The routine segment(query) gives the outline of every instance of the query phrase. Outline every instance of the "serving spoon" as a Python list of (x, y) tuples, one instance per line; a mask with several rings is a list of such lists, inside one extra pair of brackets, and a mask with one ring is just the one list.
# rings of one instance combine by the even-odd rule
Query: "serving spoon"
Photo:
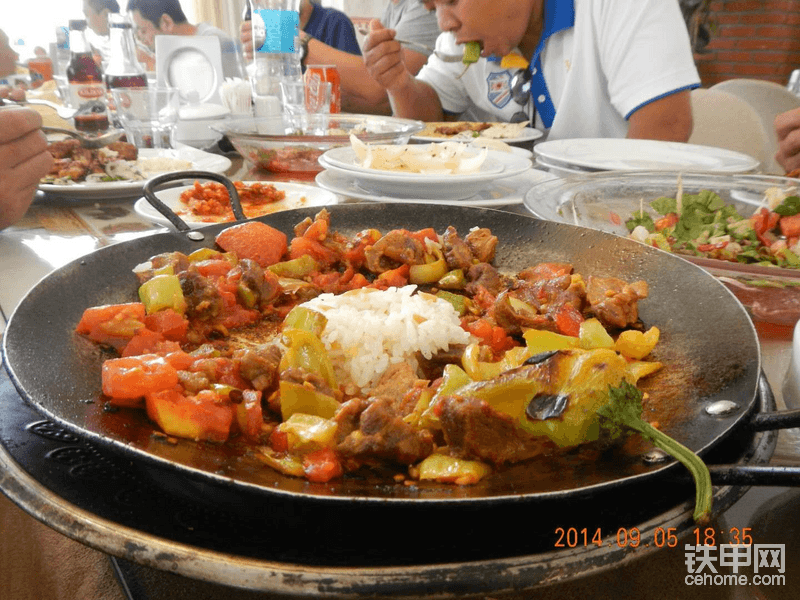
[(84, 148), (94, 149), (103, 147), (118, 140), (124, 134), (124, 130), (118, 129), (113, 129), (99, 135), (87, 135), (77, 131), (57, 127), (43, 126), (42, 131), (46, 133), (58, 133), (67, 135), (78, 139)]

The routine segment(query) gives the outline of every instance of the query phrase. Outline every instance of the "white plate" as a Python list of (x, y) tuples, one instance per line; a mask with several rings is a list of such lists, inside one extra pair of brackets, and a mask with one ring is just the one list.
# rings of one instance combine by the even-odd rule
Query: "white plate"
[[(72, 199), (116, 199), (141, 195), (145, 180), (123, 181), (88, 183), (60, 184), (40, 184), (39, 189), (49, 195), (68, 197)], [(167, 157), (191, 161), (193, 170), (200, 170), (223, 174), (231, 167), (231, 161), (226, 157), (216, 154), (210, 153), (188, 146), (181, 146), (175, 149), (139, 149), (140, 158)]]
[[(320, 157), (319, 162), (327, 168), (334, 168), (368, 174), (384, 173), (391, 176), (395, 176), (410, 181), (428, 181), (441, 178), (450, 179), (455, 175), (430, 174), (396, 171), (388, 171), (362, 166), (356, 156), (352, 146), (343, 146), (328, 150)], [(500, 174), (505, 170), (506, 164), (498, 161), (489, 152), (486, 159), (481, 165), (478, 173), (471, 173), (457, 176), (470, 177), (474, 176), (479, 178), (486, 175)], [(481, 153), (483, 148), (474, 148), (468, 147), (466, 151), (468, 157), (473, 157)], [(431, 146), (414, 144), (408, 147), (413, 150), (423, 152)]]
[(492, 185), (467, 198), (460, 200), (444, 200), (436, 198), (411, 198), (377, 195), (361, 188), (355, 177), (345, 172), (328, 169), (319, 173), (316, 177), (317, 186), (348, 198), (390, 203), (432, 203), (443, 205), (489, 207), (521, 203), (527, 191), (536, 184), (556, 178), (555, 175), (536, 169), (528, 169), (524, 173), (514, 176), (496, 180)]
[(544, 157), (549, 163), (567, 167), (577, 167), (600, 170), (673, 170), (736, 173), (743, 173), (755, 170), (759, 167), (759, 161), (749, 155), (720, 148), (664, 141), (610, 138), (612, 139), (571, 139), (547, 141), (537, 144), (534, 148), (534, 155)]
[(530, 159), (512, 153), (489, 150), (489, 157), (503, 165), (502, 173), (479, 173), (463, 175), (428, 175), (410, 179), (393, 173), (380, 171), (360, 172), (339, 168), (328, 163), (325, 159), (327, 153), (320, 157), (319, 162), (328, 169), (345, 176), (353, 177), (363, 191), (374, 196), (383, 196), (399, 198), (418, 199), (460, 200), (468, 198), (493, 185), (504, 178), (516, 176), (533, 168)]
[(560, 164), (552, 163), (540, 156), (537, 156), (534, 161), (536, 167), (547, 171), (559, 177), (569, 177), (577, 175), (581, 176), (598, 172), (594, 170), (590, 170), (572, 166), (564, 166)]
[[(540, 138), (544, 135), (540, 130), (526, 126), (521, 132), (519, 136), (512, 138), (491, 138), (509, 144), (530, 142)], [(467, 140), (462, 140), (456, 136), (451, 136), (447, 137), (439, 136), (414, 135), (410, 138), (415, 141), (424, 142), (460, 141), (469, 141)]]
[[(266, 206), (264, 214), (297, 208), (333, 205), (338, 202), (337, 196), (329, 191), (311, 185), (283, 182), (259, 182), (269, 183), (279, 190), (284, 191), (287, 197), (282, 200)], [(184, 205), (180, 201), (180, 194), (191, 186), (185, 186), (157, 191), (156, 196), (176, 213), (192, 228), (199, 228), (216, 224), (216, 222), (207, 222), (185, 211)], [(144, 198), (140, 198), (134, 205), (135, 212), (142, 217), (157, 224), (172, 228), (172, 224)], [(248, 183), (260, 183), (258, 182), (244, 182)]]
[(183, 100), (187, 100), (191, 92), (197, 92), (200, 103), (219, 102), (219, 89), (224, 80), (220, 42), (217, 36), (192, 36), (164, 35), (155, 37), (156, 51), (156, 75), (158, 85), (179, 88)]

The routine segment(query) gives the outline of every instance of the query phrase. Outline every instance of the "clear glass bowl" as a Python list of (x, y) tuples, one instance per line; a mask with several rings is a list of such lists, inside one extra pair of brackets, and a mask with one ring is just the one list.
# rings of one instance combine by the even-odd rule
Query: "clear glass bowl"
[(344, 114), (307, 114), (293, 115), (285, 114), (273, 117), (236, 119), (212, 128), (227, 137), (238, 152), (250, 163), (265, 170), (278, 173), (297, 172), (312, 173), (322, 171), (323, 167), (317, 161), (318, 157), (331, 148), (349, 145), (351, 132), (366, 143), (407, 144), (411, 136), (425, 127), (421, 121), (370, 115)]
[[(543, 182), (532, 187), (524, 197), (524, 205), (536, 217), (588, 227), (624, 236), (629, 235), (624, 221), (644, 205), (646, 213), (650, 201), (663, 196), (676, 197), (680, 179), (684, 194), (695, 194), (703, 190), (715, 191), (726, 203), (734, 205), (742, 216), (750, 216), (762, 206), (767, 188), (800, 188), (800, 180), (786, 177), (745, 174), (729, 175), (695, 172), (649, 171), (645, 172), (605, 172)], [(685, 255), (680, 256), (704, 268), (720, 279), (746, 307), (754, 321), (792, 327), (800, 318), (800, 269), (793, 269), (745, 264)]]

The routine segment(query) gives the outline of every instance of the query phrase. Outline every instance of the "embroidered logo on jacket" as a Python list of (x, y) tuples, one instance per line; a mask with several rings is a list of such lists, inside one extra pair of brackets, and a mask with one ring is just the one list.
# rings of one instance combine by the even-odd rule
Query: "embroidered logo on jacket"
[(489, 73), (487, 79), (487, 84), (488, 88), (487, 95), (489, 101), (498, 108), (502, 108), (507, 105), (511, 98), (510, 85), (511, 75), (508, 70)]

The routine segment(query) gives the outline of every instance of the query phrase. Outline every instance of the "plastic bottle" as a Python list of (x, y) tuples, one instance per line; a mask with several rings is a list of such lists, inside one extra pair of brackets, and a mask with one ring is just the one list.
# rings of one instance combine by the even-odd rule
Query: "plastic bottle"
[(105, 98), (106, 89), (101, 68), (95, 61), (89, 45), (85, 36), (86, 20), (71, 20), (69, 37), (70, 51), (70, 61), (67, 67), (67, 79), (69, 86), (70, 105), (78, 109), (74, 119), (74, 125), (77, 130), (89, 132), (105, 131), (109, 127), (109, 123)]
[(148, 85), (145, 67), (138, 61), (137, 56), (132, 24), (130, 20), (113, 12), (109, 16), (110, 48), (110, 55), (105, 74), (105, 82), (108, 89), (128, 87), (144, 87)]
[(253, 31), (254, 51), (254, 59), (251, 80), (256, 116), (268, 116), (281, 113), (280, 91), (280, 82), (285, 81), (302, 82), (302, 70), (300, 62), (299, 18), (300, 0), (253, 0), (251, 19)]

